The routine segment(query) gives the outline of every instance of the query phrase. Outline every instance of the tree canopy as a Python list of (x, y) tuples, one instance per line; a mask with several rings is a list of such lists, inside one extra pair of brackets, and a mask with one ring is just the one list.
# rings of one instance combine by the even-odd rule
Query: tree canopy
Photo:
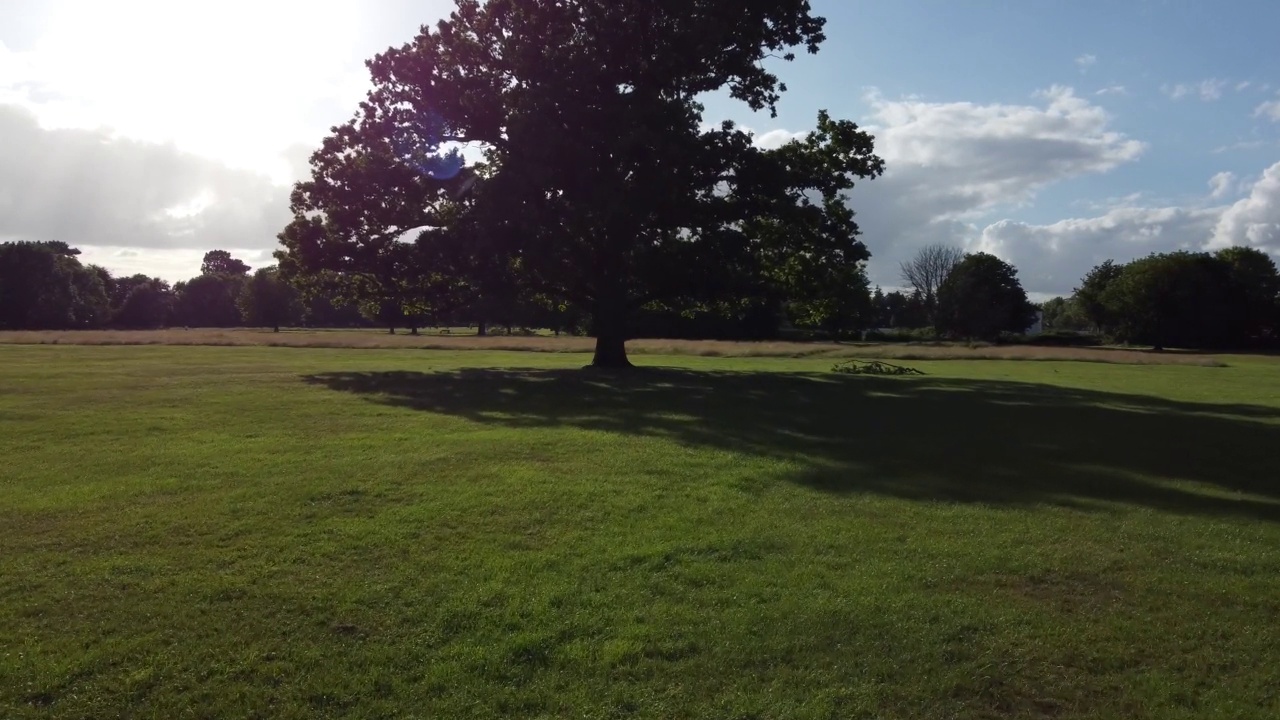
[(1082, 280), (1080, 287), (1075, 289), (1073, 297), (1082, 314), (1097, 328), (1104, 330), (1113, 326), (1116, 320), (1112, 314), (1112, 310), (1106, 301), (1106, 293), (1109, 286), (1119, 277), (1123, 270), (1122, 266), (1109, 259), (1091, 269)]
[(236, 302), (246, 281), (242, 275), (202, 274), (187, 281), (178, 282), (173, 288), (175, 319), (190, 327), (214, 328), (231, 327), (240, 324), (241, 318)]
[[(544, 293), (529, 292), (515, 268), (494, 262), (482, 274), (455, 279), (439, 268), (449, 268), (448, 243), (397, 243), (385, 259), (394, 261), (387, 285), (370, 284), (368, 297), (350, 290), (363, 279), (332, 271), (290, 277), (273, 267), (248, 276), (209, 272), (174, 284), (142, 274), (116, 277), (103, 267), (80, 264), (81, 251), (63, 242), (0, 242), (0, 329), (49, 330), (124, 328), (267, 326), (422, 328), (468, 326), (502, 328), (508, 335), (543, 329), (589, 335), (595, 322), (581, 305)], [(1229, 247), (1210, 252), (1178, 252), (1152, 255), (1125, 263), (1106, 261), (1089, 272), (1071, 297), (1050, 299), (1041, 305), (1045, 330), (1055, 333), (1088, 333), (1121, 342), (1206, 349), (1272, 347), (1280, 345), (1280, 273), (1271, 257), (1254, 247)], [(750, 340), (754, 339), (847, 337), (867, 328), (890, 331), (876, 335), (881, 340), (923, 339), (937, 333), (968, 338), (1026, 331), (1031, 315), (1013, 320), (1001, 331), (981, 329), (1001, 306), (975, 290), (997, 286), (1003, 277), (1016, 284), (1016, 270), (987, 260), (983, 283), (970, 282), (939, 294), (948, 312), (932, 324), (923, 292), (868, 290), (862, 264), (847, 264), (802, 295), (750, 277), (742, 295), (672, 297), (640, 307), (630, 324), (634, 337)], [(220, 267), (235, 269), (244, 263), (226, 253)]]
[(1213, 253), (1181, 251), (1149, 255), (1121, 265), (1107, 261), (1090, 272), (1076, 292), (1077, 302), (1104, 332), (1124, 342), (1149, 344), (1158, 348), (1172, 346), (1208, 348), (1251, 345), (1272, 340), (1280, 329), (1280, 276), (1272, 259), (1255, 248), (1231, 247)]
[[(538, 296), (587, 311), (597, 338), (595, 366), (626, 366), (625, 344), (634, 312), (655, 303), (707, 302), (780, 293), (799, 303), (825, 300), (831, 287), (857, 277), (869, 256), (845, 196), (856, 178), (874, 178), (884, 171), (871, 137), (851, 122), (819, 113), (814, 131), (777, 149), (763, 149), (731, 122), (704, 124), (701, 96), (721, 90), (756, 111), (775, 112), (785, 86), (770, 68), (800, 47), (817, 53), (826, 21), (812, 14), (808, 0), (460, 0), (450, 18), (368, 61), (374, 86), (352, 121), (337, 127), (311, 159), (312, 176), (291, 195), (295, 219), (281, 235), (280, 268), (291, 277), (334, 273), (354, 295), (396, 299), (409, 292), (426, 311), (464, 297)], [(851, 313), (852, 304), (845, 302), (820, 312)], [(411, 245), (408, 265), (392, 262)]]
[(937, 326), (940, 332), (960, 337), (993, 340), (1005, 332), (1018, 333), (1025, 332), (1035, 319), (1035, 308), (1030, 304), (1018, 278), (1015, 267), (992, 255), (980, 252), (967, 255), (954, 267), (938, 290)]
[(242, 261), (233, 257), (227, 250), (211, 250), (205, 254), (202, 261), (201, 270), (201, 275), (225, 275), (237, 277), (243, 277), (249, 273), (250, 267)]
[(174, 307), (174, 294), (168, 283), (158, 278), (150, 278), (143, 276), (140, 282), (131, 283), (128, 292), (114, 315), (113, 324), (130, 329), (151, 329), (163, 327), (169, 323)]
[(299, 322), (303, 314), (303, 308), (297, 290), (282, 280), (276, 267), (258, 269), (244, 285), (237, 300), (237, 304), (244, 322), (249, 325), (270, 327), (277, 333), (282, 325)]
[(1090, 322), (1081, 309), (1077, 298), (1054, 297), (1042, 304), (1041, 309), (1043, 313), (1043, 325), (1045, 330), (1055, 332), (1079, 332), (1089, 329)]
[(105, 321), (109, 304), (109, 289), (104, 281), (110, 275), (95, 266), (83, 266), (78, 259), (79, 251), (60, 241), (43, 242), (20, 242), (0, 244), (0, 328), (15, 329), (69, 329), (91, 327)]
[(941, 243), (935, 243), (922, 248), (908, 261), (901, 263), (900, 268), (901, 277), (908, 285), (921, 295), (931, 317), (936, 313), (938, 291), (952, 271), (965, 257), (964, 251), (958, 247)]

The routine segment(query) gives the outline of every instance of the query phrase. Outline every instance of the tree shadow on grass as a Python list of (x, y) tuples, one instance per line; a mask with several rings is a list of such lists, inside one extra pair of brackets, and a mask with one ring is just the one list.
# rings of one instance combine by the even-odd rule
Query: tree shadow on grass
[(1146, 396), (1108, 393), (1017, 382), (765, 372), (712, 372), (650, 368), (617, 374), (572, 370), (469, 369), (435, 373), (395, 372), (335, 373), (306, 376), (305, 381), (391, 405), (457, 416), (482, 423), (521, 428), (570, 427), (663, 438), (691, 446), (794, 461), (800, 469), (792, 480), (832, 493), (873, 493), (902, 498), (1011, 505), (1053, 504), (1086, 508), (1115, 503), (1192, 514), (1280, 520), (1280, 409), (1260, 406), (1183, 403)]

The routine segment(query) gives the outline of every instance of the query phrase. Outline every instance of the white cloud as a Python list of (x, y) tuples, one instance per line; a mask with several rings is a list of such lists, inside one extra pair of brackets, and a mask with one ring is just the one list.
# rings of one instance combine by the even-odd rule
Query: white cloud
[(1213, 248), (1234, 245), (1247, 245), (1261, 248), (1274, 254), (1280, 254), (1280, 162), (1269, 167), (1253, 186), (1248, 196), (1238, 201), (1223, 212), (1214, 230), (1210, 244)]
[[(81, 250), (80, 261), (87, 264), (91, 263), (105, 267), (116, 277), (143, 274), (161, 278), (171, 283), (187, 280), (199, 274), (203, 256), (206, 250), (190, 248), (149, 248), (141, 250), (108, 246), (96, 246), (79, 244), (72, 242), (72, 246)], [(244, 261), (255, 268), (275, 263), (268, 257), (265, 261), (257, 250), (229, 246), (220, 249), (226, 249), (235, 257)]]
[(1070, 88), (1055, 86), (1036, 95), (1045, 101), (1043, 106), (1023, 105), (889, 101), (874, 92), (867, 97), (875, 112), (869, 129), (876, 135), (878, 152), (887, 160), (890, 184), (904, 184), (932, 197), (935, 218), (964, 219), (999, 206), (1024, 205), (1044, 185), (1084, 174), (1105, 172), (1140, 156), (1145, 145), (1109, 129), (1110, 115), (1104, 110), (1075, 95)]
[(1254, 117), (1259, 117), (1266, 118), (1272, 121), (1280, 122), (1280, 100), (1275, 101), (1271, 101), (1260, 104), (1254, 111)]
[(1187, 97), (1196, 96), (1203, 101), (1209, 102), (1220, 99), (1224, 89), (1228, 84), (1228, 80), (1210, 79), (1194, 83), (1184, 83), (1173, 85), (1163, 85), (1160, 90), (1172, 99), (1177, 100)]
[(0, 40), (0, 89), (19, 85), (29, 81), (32, 73), (27, 59), (23, 56), (10, 50), (4, 43)]
[(239, 0), (213, 4), (132, 1), (69, 3), (57, 7), (49, 30), (30, 51), (20, 54), (27, 71), (27, 87), (7, 90), (5, 101), (19, 102), (36, 112), (45, 128), (90, 128), (108, 126), (126, 136), (157, 142), (172, 142), (189, 151), (219, 158), (223, 162), (267, 172), (278, 171), (274, 156), (286, 143), (319, 128), (297, 122), (299, 114), (332, 97), (352, 98), (350, 91), (329, 81), (351, 53), (335, 19), (334, 2), (312, 9), (296, 2), (250, 3)]
[(1235, 87), (1236, 92), (1241, 92), (1247, 89), (1252, 85), (1252, 81), (1241, 81), (1236, 84)]
[[(122, 272), (141, 271), (179, 280), (195, 273), (204, 250), (223, 246), (252, 264), (265, 264), (287, 217), (287, 182), (305, 175), (306, 158), (330, 125), (349, 117), (367, 82), (362, 61), (451, 10), (452, 0), (291, 0), (176, 3), (169, 0), (60, 0), (36, 4), (43, 18), (0, 53), (0, 238), (61, 238), (83, 249), (85, 259)], [(983, 104), (869, 96), (872, 109), (868, 124), (889, 167), (885, 176), (856, 188), (852, 201), (874, 255), (871, 268), (877, 282), (896, 285), (896, 264), (924, 243), (941, 240), (999, 252), (1019, 264), (1028, 291), (1067, 292), (1092, 263), (1186, 243), (1243, 241), (1274, 249), (1277, 196), (1275, 167), (1255, 183), (1214, 178), (1203, 202), (1186, 208), (1130, 195), (1079, 213), (1097, 215), (1037, 225), (1000, 218), (1032, 203), (1043, 189), (1068, 179), (1106, 172), (1140, 158), (1145, 145), (1114, 130), (1108, 112), (1067, 88), (1053, 87), (1025, 103)], [(1228, 88), (1270, 93), (1270, 86), (1209, 80), (1164, 88), (1169, 97), (1215, 100)], [(768, 148), (804, 134), (773, 129), (755, 139)], [(0, 28), (30, 15), (0, 1)], [(1082, 73), (1098, 66), (1096, 55), (1075, 58)], [(1123, 85), (1096, 90), (1095, 96), (1126, 95)], [(1258, 116), (1276, 118), (1266, 102)], [(2, 105), (21, 105), (35, 116)]]
[(1021, 282), (1029, 290), (1057, 294), (1068, 294), (1090, 268), (1108, 259), (1125, 261), (1156, 251), (1199, 247), (1211, 231), (1219, 212), (1211, 209), (1122, 207), (1114, 209), (1098, 217), (1065, 219), (1054, 223), (1039, 225), (1003, 219), (984, 228), (975, 244), (976, 248), (999, 256), (1018, 267)]
[(385, 0), (377, 4), (348, 0), (226, 0), (216, 3), (174, 2), (167, 0), (60, 0), (43, 8), (48, 17), (42, 32), (22, 52), (0, 47), (0, 103), (21, 104), (36, 113), (45, 128), (110, 128), (124, 136), (154, 142), (172, 142), (183, 150), (215, 158), (222, 163), (268, 174), (280, 183), (292, 180), (289, 163), (279, 155), (293, 143), (317, 144), (329, 128), (350, 116), (368, 84), (363, 61), (375, 53), (410, 39), (419, 25), (448, 13), (450, 0)]
[(755, 145), (764, 149), (775, 149), (795, 139), (802, 139), (807, 136), (808, 132), (793, 132), (781, 129), (776, 129), (759, 135), (754, 138)]
[(268, 249), (276, 245), (275, 236), (288, 221), (288, 187), (271, 183), (269, 178), (178, 150), (173, 145), (150, 143), (116, 137), (101, 131), (41, 128), (30, 111), (13, 106), (0, 106), (0, 189), (0, 237), (11, 239), (60, 239), (86, 250), (86, 246), (156, 250), (231, 248)]
[(851, 200), (873, 258), (871, 264), (872, 279), (884, 285), (897, 284), (897, 265), (930, 242), (977, 243), (982, 230), (978, 221), (992, 213), (1027, 206), (1041, 189), (1066, 179), (1105, 172), (1138, 158), (1145, 145), (1111, 129), (1109, 113), (1061, 86), (1036, 93), (1037, 105), (889, 100), (873, 90), (867, 97), (873, 109), (866, 128), (876, 136), (876, 150), (886, 161), (885, 176), (854, 188)]
[(1146, 254), (1178, 249), (1201, 250), (1248, 244), (1280, 258), (1280, 162), (1267, 169), (1259, 180), (1247, 187), (1248, 196), (1226, 206), (1212, 203), (1240, 190), (1242, 185), (1232, 173), (1219, 173), (1209, 181), (1210, 193), (1203, 201), (1180, 206), (1150, 207), (1134, 203), (1116, 207), (1098, 216), (1068, 219), (1040, 225), (1003, 220), (983, 228), (974, 247), (996, 254), (1017, 266), (1024, 285), (1030, 289), (1058, 294), (1068, 294), (1090, 268), (1107, 259), (1124, 262)]
[(114, 269), (155, 273), (172, 280), (196, 273), (200, 254), (213, 247), (235, 250), (249, 263), (266, 263), (288, 216), (288, 184), (307, 175), (307, 158), (331, 126), (350, 117), (368, 84), (365, 58), (411, 39), (421, 25), (445, 16), (454, 4), (451, 0), (270, 0), (225, 0), (217, 4), (161, 0), (9, 0), (0, 7), (0, 123), (0, 240), (58, 238), (83, 249), (85, 257)]
[(887, 161), (886, 176), (856, 188), (851, 199), (872, 254), (872, 280), (885, 286), (898, 285), (897, 266), (925, 243), (943, 241), (996, 254), (1015, 264), (1029, 293), (1068, 294), (1090, 268), (1107, 259), (1125, 261), (1153, 252), (1182, 248), (1197, 249), (1246, 242), (1280, 255), (1280, 162), (1253, 183), (1226, 172), (1210, 177), (1204, 196), (1188, 201), (1160, 201), (1139, 192), (1101, 202), (1083, 202), (1087, 215), (1044, 223), (1020, 222), (1009, 215), (1032, 203), (1040, 190), (1067, 179), (1105, 172), (1139, 158), (1145, 145), (1112, 130), (1108, 113), (1062, 87), (1038, 93), (1039, 105), (1019, 105), (890, 101), (873, 92), (868, 98), (874, 110), (866, 128), (875, 134), (877, 150)]
[(1210, 198), (1215, 199), (1219, 199), (1231, 194), (1235, 187), (1236, 182), (1236, 178), (1234, 174), (1230, 172), (1219, 172), (1210, 179), (1209, 184), (1211, 189)]

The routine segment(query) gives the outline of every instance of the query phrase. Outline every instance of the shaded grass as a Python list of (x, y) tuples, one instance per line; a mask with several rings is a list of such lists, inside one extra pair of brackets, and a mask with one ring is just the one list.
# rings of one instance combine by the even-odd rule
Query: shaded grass
[[(417, 336), (370, 330), (295, 330), (278, 333), (253, 329), (173, 329), (145, 331), (0, 331), (0, 344), (231, 346), (255, 346), (321, 348), (465, 350), (576, 353), (591, 352), (595, 341), (588, 337), (539, 335), (478, 337), (471, 331), (460, 329), (447, 335), (429, 331)], [(628, 341), (629, 353), (643, 355), (687, 355), (707, 357), (860, 358), (915, 360), (944, 360), (948, 359), (1074, 361), (1146, 365), (1188, 365), (1218, 367), (1225, 363), (1210, 355), (1186, 352), (1157, 353), (1117, 348), (1013, 346), (935, 342), (895, 344), (767, 341), (756, 342), (736, 341), (640, 339)]]
[(0, 347), (0, 454), (7, 459), (0, 490), (0, 717), (809, 717), (1084, 718), (1275, 717), (1280, 709), (1280, 569), (1276, 443), (1280, 430), (1280, 362), (1234, 357), (1229, 368), (964, 361), (920, 363), (921, 379), (827, 375), (827, 359), (648, 358), (665, 366), (627, 375), (575, 371), (584, 359), (574, 355), (151, 347)]
[[(639, 373), (604, 374), (574, 370), (504, 370), (468, 368), (454, 371), (311, 374), (305, 380), (395, 406), (521, 429), (562, 427), (665, 439), (682, 446), (792, 462), (801, 468), (788, 479), (831, 492), (872, 493), (905, 498), (1021, 505), (1063, 504), (1072, 508), (1119, 502), (1181, 512), (1235, 514), (1280, 521), (1280, 462), (1263, 448), (1280, 448), (1280, 409), (1249, 404), (1186, 404), (1147, 396), (1048, 386), (1037, 383), (935, 377), (908, 383), (898, 378), (868, 377), (853, 379), (834, 373), (785, 373), (649, 368)], [(958, 427), (961, 421), (982, 429), (982, 437)], [(1222, 473), (1224, 456), (1236, 459), (1229, 474)], [(1153, 482), (1151, 478), (1179, 478), (1180, 484)], [(1099, 443), (1106, 436), (1123, 440)], [(832, 411), (848, 407), (848, 416)]]

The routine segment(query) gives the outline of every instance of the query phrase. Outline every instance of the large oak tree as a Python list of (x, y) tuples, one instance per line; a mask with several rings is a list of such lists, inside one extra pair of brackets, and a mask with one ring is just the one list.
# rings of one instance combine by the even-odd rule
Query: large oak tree
[(801, 300), (820, 294), (869, 258), (844, 194), (857, 178), (873, 178), (884, 170), (870, 136), (851, 123), (820, 113), (813, 133), (777, 149), (763, 150), (734, 123), (706, 124), (700, 99), (716, 91), (773, 115), (785, 86), (771, 70), (799, 47), (817, 53), (826, 21), (813, 15), (806, 0), (461, 0), (450, 18), (368, 61), (374, 86), (353, 120), (335, 129), (312, 158), (312, 177), (293, 192), (294, 221), (282, 234), (281, 268), (293, 277), (327, 272), (370, 279), (400, 244), (415, 243), (422, 261), (407, 281), (427, 295), (520, 293), (563, 300), (589, 311), (597, 341), (594, 366), (625, 366), (629, 316), (640, 306), (666, 300), (713, 300), (773, 291)]

